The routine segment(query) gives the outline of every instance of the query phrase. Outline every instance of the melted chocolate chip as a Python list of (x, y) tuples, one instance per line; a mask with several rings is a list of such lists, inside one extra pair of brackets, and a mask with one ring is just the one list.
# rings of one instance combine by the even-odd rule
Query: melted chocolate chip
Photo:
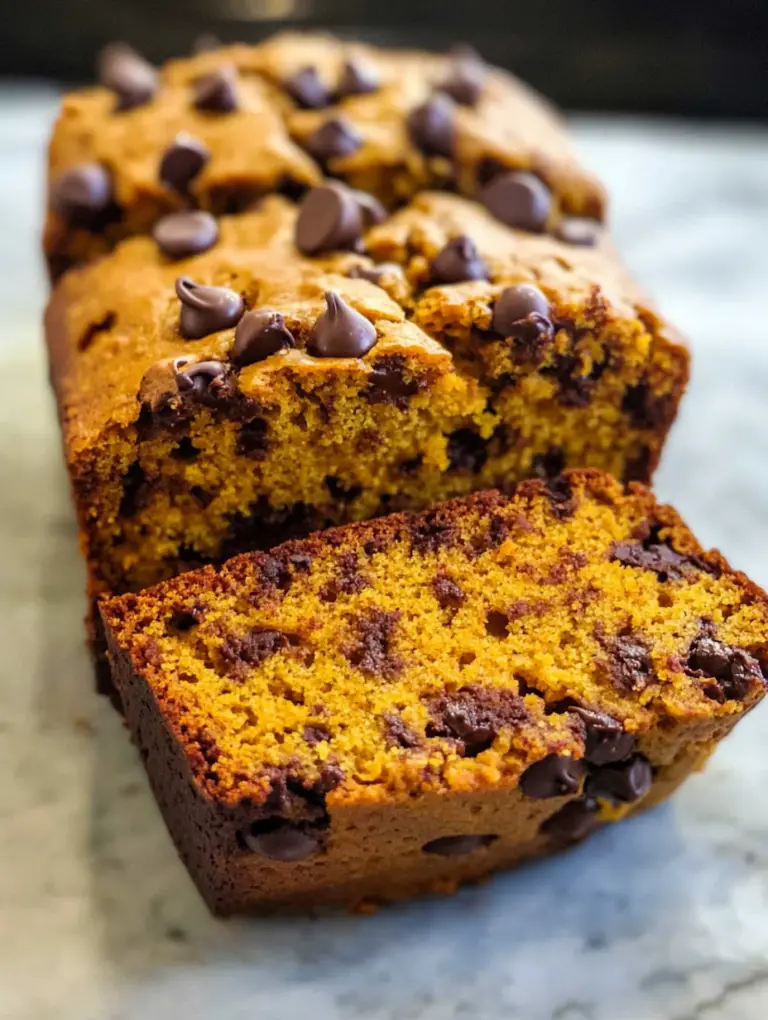
[(554, 229), (553, 233), (556, 238), (566, 243), (578, 246), (592, 246), (596, 245), (601, 236), (603, 229), (602, 225), (597, 221), (585, 218), (572, 217), (563, 219)]
[(642, 382), (636, 385), (628, 387), (622, 401), (622, 411), (629, 417), (630, 423), (634, 428), (643, 429), (659, 429), (668, 426), (674, 418), (676, 409), (674, 397), (668, 393), (656, 395), (647, 383)]
[(248, 831), (243, 834), (243, 840), (248, 849), (260, 856), (284, 863), (290, 863), (303, 860), (319, 852), (322, 847), (320, 832), (314, 827), (304, 824), (291, 822), (283, 819), (268, 819), (253, 824)]
[(321, 109), (331, 104), (331, 96), (319, 76), (316, 68), (309, 66), (300, 70), (292, 76), (284, 81), (284, 88), (299, 106), (305, 109)]
[(317, 357), (362, 357), (375, 346), (377, 339), (376, 329), (369, 320), (345, 303), (337, 293), (329, 290), (326, 294), (327, 309), (317, 320), (312, 331), (310, 352)]
[(394, 635), (396, 627), (401, 615), (399, 611), (387, 611), (372, 609), (357, 620), (357, 640), (343, 652), (351, 664), (366, 674), (388, 680), (396, 679), (403, 669), (403, 659), (393, 651)]
[(181, 303), (180, 328), (182, 336), (187, 339), (197, 339), (236, 325), (244, 313), (244, 305), (241, 296), (229, 288), (197, 284), (188, 277), (179, 277), (176, 282), (176, 293)]
[(626, 632), (604, 642), (610, 656), (608, 664), (611, 680), (619, 690), (638, 692), (644, 690), (655, 678), (647, 647), (643, 641), (631, 632)]
[(427, 728), (427, 737), (448, 737), (460, 741), (466, 757), (474, 757), (490, 747), (502, 727), (517, 728), (528, 719), (528, 713), (522, 700), (514, 692), (501, 688), (469, 685), (452, 694), (444, 694), (433, 699), (429, 705), (433, 721)]
[(584, 757), (590, 764), (601, 766), (623, 761), (631, 755), (635, 746), (635, 738), (630, 734), (625, 732), (620, 722), (608, 714), (580, 706), (569, 706), (569, 711), (577, 715), (584, 724), (586, 737)]
[(308, 256), (330, 251), (355, 248), (363, 231), (363, 219), (361, 209), (354, 192), (340, 184), (331, 184), (310, 189), (301, 203), (295, 229), (295, 242), (300, 251)]
[(594, 769), (588, 778), (585, 787), (587, 796), (609, 800), (615, 803), (626, 804), (634, 803), (645, 795), (651, 788), (653, 781), (652, 767), (643, 755), (635, 755), (632, 759), (623, 763), (608, 765)]
[(186, 194), (191, 183), (201, 172), (210, 159), (210, 152), (204, 144), (186, 133), (179, 133), (172, 145), (166, 149), (161, 159), (159, 170), (159, 178), (163, 184), (181, 194)]
[(482, 835), (463, 835), (439, 837), (425, 843), (422, 848), (423, 852), (440, 856), (461, 856), (469, 854), (488, 846), (499, 838), (494, 834), (484, 834)]
[(314, 746), (322, 742), (328, 742), (331, 738), (331, 734), (328, 728), (321, 724), (305, 725), (303, 732), (304, 741), (310, 746)]
[(280, 312), (269, 309), (257, 309), (245, 313), (237, 325), (234, 342), (230, 356), (233, 363), (241, 368), (254, 363), (262, 361), (281, 350), (296, 347), (295, 340), (285, 324), (284, 318)]
[(55, 213), (71, 223), (87, 223), (109, 208), (113, 198), (111, 177), (106, 169), (99, 163), (84, 163), (75, 166), (61, 174), (53, 183), (50, 194), (50, 205)]
[(519, 785), (524, 795), (536, 799), (544, 799), (569, 795), (577, 792), (582, 778), (587, 770), (583, 761), (551, 753), (543, 759), (530, 765), (522, 774)]
[(150, 101), (156, 93), (158, 85), (158, 75), (156, 69), (130, 47), (122, 43), (117, 43), (106, 46), (99, 56), (99, 79), (101, 84), (115, 93), (117, 98), (115, 109), (120, 112), (130, 110), (143, 105)]
[(338, 116), (327, 121), (316, 130), (306, 141), (305, 146), (310, 155), (320, 163), (326, 165), (332, 160), (350, 155), (359, 149), (363, 143), (362, 137), (357, 130)]
[(152, 236), (162, 253), (170, 259), (178, 259), (199, 254), (211, 248), (218, 240), (219, 234), (217, 221), (210, 213), (202, 211), (184, 211), (170, 214), (158, 220), (153, 229)]
[(452, 156), (455, 135), (454, 120), (454, 103), (445, 93), (437, 93), (421, 105), (413, 109), (408, 116), (407, 124), (410, 137), (415, 147), (426, 155)]
[(476, 105), (483, 91), (486, 75), (485, 65), (479, 55), (471, 47), (463, 46), (455, 49), (451, 55), (452, 59), (450, 69), (446, 77), (438, 86), (438, 90), (449, 95), (456, 102), (462, 105), (472, 107)]
[(346, 275), (350, 278), (359, 279), (363, 279), (376, 285), (380, 286), (383, 279), (387, 277), (398, 277), (402, 278), (402, 270), (396, 263), (381, 263), (372, 266), (356, 265), (350, 268)]
[(656, 574), (659, 581), (680, 580), (696, 566), (693, 561), (664, 543), (652, 543), (647, 545), (639, 542), (615, 542), (610, 555), (611, 560), (626, 566), (647, 570)]
[(532, 466), (532, 472), (534, 476), (543, 479), (551, 479), (561, 474), (565, 468), (566, 464), (564, 452), (561, 447), (550, 447), (545, 453), (536, 455), (533, 459)]
[(722, 703), (728, 700), (743, 700), (757, 684), (766, 684), (759, 662), (744, 650), (727, 645), (705, 632), (694, 639), (690, 646), (687, 662), (687, 671), (700, 679), (701, 686), (705, 695), (711, 699)]
[(380, 358), (372, 367), (369, 377), (368, 388), (365, 395), (369, 403), (376, 404), (390, 404), (402, 410), (407, 408), (410, 398), (419, 392), (420, 385), (418, 380), (405, 380), (405, 373), (406, 364), (404, 358), (400, 355), (392, 355), (385, 358)]
[(185, 358), (177, 358), (174, 362), (175, 379), (179, 393), (199, 403), (214, 405), (229, 396), (231, 390), (227, 367), (219, 361), (188, 362)]
[(541, 832), (558, 842), (576, 842), (584, 838), (597, 828), (600, 824), (597, 815), (598, 805), (592, 798), (583, 797), (567, 803), (551, 816), (543, 822), (540, 828)]
[(478, 199), (492, 215), (511, 228), (540, 233), (546, 225), (552, 202), (552, 196), (549, 189), (540, 178), (526, 171), (508, 171), (496, 177), (479, 192)]
[(466, 596), (460, 586), (450, 578), (441, 574), (434, 578), (432, 584), (432, 588), (439, 605), (444, 609), (451, 609), (456, 610), (460, 608), (466, 600)]
[(462, 428), (455, 431), (448, 436), (447, 443), (447, 452), (451, 470), (465, 474), (477, 474), (484, 466), (488, 457), (488, 440), (484, 439), (471, 429)]
[(242, 664), (249, 666), (259, 666), (270, 657), (288, 646), (288, 636), (283, 632), (261, 627), (255, 627), (249, 632), (242, 636), (228, 635), (221, 644), (220, 651), (223, 660), (230, 666), (238, 666)]
[(419, 747), (422, 742), (419, 736), (407, 726), (401, 716), (393, 713), (383, 715), (384, 729), (384, 735), (388, 745), (409, 749)]
[(478, 252), (472, 240), (464, 235), (450, 240), (432, 261), (430, 267), (430, 274), (431, 282), (435, 284), (452, 284), (470, 280), (485, 280), (489, 279), (487, 267)]
[(342, 98), (353, 95), (368, 94), (377, 91), (380, 85), (380, 80), (376, 71), (371, 67), (364, 64), (357, 60), (351, 59), (344, 63), (336, 91), (337, 98)]
[(248, 457), (254, 460), (260, 460), (265, 457), (269, 449), (268, 430), (268, 423), (262, 418), (257, 418), (243, 424), (240, 428), (237, 439), (236, 446), (237, 454)]
[(234, 67), (225, 66), (197, 79), (194, 83), (194, 105), (197, 110), (205, 112), (226, 114), (235, 111), (238, 107), (238, 100), (236, 84), (237, 73)]

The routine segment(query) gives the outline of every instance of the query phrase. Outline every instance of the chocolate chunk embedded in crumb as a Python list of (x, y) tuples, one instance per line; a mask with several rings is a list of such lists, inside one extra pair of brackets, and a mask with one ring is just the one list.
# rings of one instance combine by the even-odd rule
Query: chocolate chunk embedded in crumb
[(405, 378), (406, 362), (402, 355), (391, 355), (378, 359), (371, 367), (367, 391), (365, 395), (370, 404), (390, 404), (402, 410), (407, 408), (411, 397), (415, 396), (423, 386), (422, 380)]
[(567, 710), (579, 718), (584, 726), (586, 742), (585, 747), (585, 760), (594, 765), (606, 765), (622, 761), (631, 756), (635, 746), (635, 738), (624, 730), (620, 721), (603, 712), (577, 705), (570, 705)]
[(597, 636), (610, 655), (607, 661), (608, 673), (613, 684), (621, 691), (639, 693), (656, 679), (647, 645), (641, 637), (629, 629), (611, 638)]
[(220, 648), (221, 657), (227, 666), (236, 668), (242, 665), (253, 667), (261, 665), (266, 659), (289, 646), (288, 635), (280, 631), (255, 626), (252, 630), (243, 635), (227, 635), (222, 642)]
[(551, 838), (554, 842), (567, 843), (581, 841), (599, 826), (598, 809), (597, 803), (593, 798), (583, 797), (569, 802), (542, 823), (540, 831)]
[(484, 466), (488, 458), (488, 450), (489, 440), (483, 438), (471, 429), (461, 428), (450, 434), (447, 439), (447, 452), (451, 470), (466, 474), (477, 474)]
[(694, 639), (690, 646), (687, 662), (687, 670), (690, 674), (699, 678), (703, 692), (708, 698), (722, 703), (728, 700), (740, 701), (747, 697), (757, 685), (764, 686), (766, 681), (758, 661), (745, 650), (732, 647), (714, 638), (711, 633), (706, 630)]
[(440, 856), (463, 856), (489, 846), (499, 838), (496, 834), (483, 834), (481, 835), (459, 835), (439, 837), (425, 843), (422, 848), (423, 852)]
[(577, 792), (582, 778), (586, 772), (586, 767), (583, 761), (567, 756), (551, 754), (541, 760), (530, 765), (520, 777), (520, 789), (526, 796), (536, 799), (544, 799), (569, 795)]
[(645, 757), (638, 754), (626, 762), (598, 767), (592, 771), (586, 782), (585, 791), (588, 796), (604, 799), (620, 804), (629, 804), (638, 801), (650, 790), (653, 782), (653, 773), (651, 765)]
[(458, 584), (448, 576), (444, 574), (439, 574), (433, 580), (432, 585), (434, 594), (441, 608), (457, 610), (463, 605), (466, 600), (466, 595)]
[(291, 863), (303, 860), (320, 852), (323, 847), (323, 832), (321, 828), (304, 823), (299, 823), (277, 818), (255, 822), (242, 835), (243, 842), (248, 849), (257, 854), (275, 861)]
[(530, 284), (518, 284), (505, 288), (496, 301), (493, 312), (492, 327), (495, 332), (512, 340), (515, 352), (522, 359), (528, 361), (539, 361), (554, 338), (554, 328), (551, 318), (549, 301), (538, 288)]
[(697, 564), (684, 555), (677, 552), (669, 545), (664, 543), (615, 542), (610, 553), (610, 559), (623, 565), (653, 572), (661, 582), (680, 580), (697, 568)]
[(530, 718), (522, 700), (515, 692), (504, 688), (487, 687), (473, 684), (464, 687), (454, 694), (442, 694), (427, 701), (432, 720), (427, 729), (427, 736), (449, 738), (459, 741), (467, 757), (474, 757), (491, 746), (501, 728), (518, 728)]
[(412, 749), (420, 746), (423, 742), (419, 735), (407, 726), (399, 714), (389, 713), (382, 716), (385, 738), (388, 744), (406, 749)]
[(403, 657), (394, 651), (396, 627), (401, 616), (400, 611), (387, 611), (374, 609), (365, 612), (353, 621), (357, 639), (344, 650), (344, 654), (351, 664), (366, 674), (388, 680), (393, 680), (400, 674), (404, 666)]

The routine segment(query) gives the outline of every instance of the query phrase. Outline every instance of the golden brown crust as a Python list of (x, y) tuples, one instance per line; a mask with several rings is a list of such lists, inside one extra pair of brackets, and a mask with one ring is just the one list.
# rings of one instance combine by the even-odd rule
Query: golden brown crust
[[(577, 164), (562, 124), (541, 99), (521, 83), (501, 71), (489, 70), (477, 106), (456, 106), (454, 158), (426, 157), (410, 141), (406, 123), (409, 112), (428, 98), (450, 70), (449, 59), (421, 53), (389, 51), (343, 42), (328, 36), (283, 34), (256, 46), (237, 45), (168, 64), (161, 74), (161, 86), (150, 103), (116, 114), (114, 94), (103, 88), (86, 89), (66, 96), (50, 147), (49, 174), (52, 183), (77, 164), (96, 162), (109, 169), (118, 211), (108, 225), (95, 231), (74, 228), (51, 210), (45, 228), (45, 249), (55, 272), (105, 251), (123, 236), (147, 232), (158, 217), (184, 204), (184, 200), (161, 182), (157, 173), (162, 155), (180, 131), (191, 134), (211, 151), (210, 161), (189, 189), (193, 204), (222, 213), (235, 201), (240, 209), (260, 194), (314, 182), (324, 174), (321, 166), (303, 149), (312, 133), (330, 118), (338, 115), (363, 137), (363, 145), (350, 155), (332, 160), (328, 171), (394, 205), (423, 188), (454, 176), (460, 192), (473, 196), (484, 164), (531, 169), (549, 184), (556, 197), (553, 219), (565, 214), (603, 219), (605, 199), (601, 186)], [(347, 59), (357, 59), (376, 71), (382, 85), (369, 95), (352, 95), (320, 110), (299, 110), (283, 84), (297, 71), (311, 65), (332, 90)], [(238, 111), (226, 114), (199, 112), (192, 105), (193, 82), (201, 76), (228, 65), (238, 67)]]
[[(173, 579), (155, 588), (101, 603), (117, 682), (169, 825), (209, 902), (226, 912), (266, 904), (390, 898), (433, 887), (424, 856), (436, 839), (472, 836), (475, 856), (436, 866), (431, 875), (452, 884), (555, 848), (560, 838), (584, 835), (572, 814), (609, 822), (667, 795), (764, 694), (768, 661), (768, 597), (716, 553), (704, 551), (673, 509), (658, 504), (642, 485), (624, 487), (598, 471), (575, 471), (556, 481), (528, 480), (511, 497), (491, 492), (445, 503), (420, 516), (401, 515), (340, 528)], [(263, 858), (262, 834), (276, 831), (312, 843), (302, 867)], [(563, 768), (576, 770), (562, 791), (552, 779)], [(615, 727), (609, 744), (594, 742), (604, 726)], [(377, 846), (378, 868), (366, 858)]]

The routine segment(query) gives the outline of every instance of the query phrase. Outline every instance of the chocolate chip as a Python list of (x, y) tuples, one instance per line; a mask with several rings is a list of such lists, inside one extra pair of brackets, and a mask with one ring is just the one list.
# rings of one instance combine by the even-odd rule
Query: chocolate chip
[(176, 358), (173, 364), (178, 392), (198, 402), (213, 405), (230, 395), (230, 382), (226, 365), (218, 361), (189, 362), (184, 358)]
[(576, 503), (570, 483), (566, 477), (546, 478), (543, 493), (549, 501), (555, 517), (560, 520), (566, 520), (573, 516), (576, 507)]
[(464, 835), (440, 837), (429, 841), (423, 845), (422, 850), (426, 853), (442, 856), (461, 856), (469, 854), (488, 846), (498, 839), (498, 835), (492, 834), (482, 835)]
[(587, 374), (583, 374), (583, 367), (580, 357), (570, 354), (557, 354), (552, 363), (541, 370), (542, 374), (553, 377), (557, 382), (559, 389), (558, 399), (565, 407), (586, 407), (590, 402), (592, 391), (607, 367), (609, 361), (595, 361)]
[(162, 253), (172, 260), (199, 254), (211, 248), (217, 241), (219, 236), (218, 225), (215, 219), (210, 213), (203, 211), (184, 211), (170, 214), (158, 220), (153, 229), (152, 236)]
[(325, 483), (328, 490), (333, 499), (343, 502), (351, 502), (358, 498), (362, 492), (362, 487), (357, 484), (345, 484), (338, 478), (334, 476), (326, 476)]
[(551, 479), (561, 474), (565, 468), (566, 464), (564, 452), (561, 447), (550, 447), (545, 453), (536, 455), (533, 459), (532, 464), (532, 472), (534, 476), (543, 479)]
[(180, 330), (183, 337), (187, 339), (197, 339), (236, 325), (244, 313), (244, 305), (241, 296), (230, 288), (197, 284), (187, 276), (177, 278), (176, 285), (176, 293), (181, 303)]
[(632, 426), (639, 429), (659, 429), (668, 426), (673, 420), (676, 410), (674, 397), (670, 393), (655, 394), (647, 383), (642, 382), (636, 385), (628, 387), (622, 400), (622, 410), (628, 417)]
[(616, 803), (625, 804), (634, 803), (646, 794), (653, 784), (653, 774), (651, 765), (643, 755), (636, 755), (627, 762), (596, 768), (588, 777), (585, 787), (586, 794), (591, 797), (606, 799)]
[(261, 856), (280, 862), (289, 863), (303, 860), (317, 853), (322, 847), (320, 834), (311, 827), (281, 819), (269, 819), (261, 822), (254, 823), (247, 832), (243, 834), (243, 840), (248, 849)]
[(460, 586), (450, 578), (445, 575), (438, 575), (433, 579), (432, 588), (439, 605), (444, 609), (452, 609), (457, 610), (463, 605), (466, 600), (466, 596)]
[(372, 266), (356, 265), (350, 268), (346, 275), (350, 278), (359, 279), (363, 279), (376, 285), (380, 286), (383, 279), (387, 277), (397, 277), (402, 278), (402, 270), (396, 263), (380, 263)]
[(470, 280), (488, 280), (488, 270), (471, 239), (465, 235), (461, 235), (450, 240), (432, 261), (430, 265), (430, 279), (433, 284), (452, 284)]
[(645, 643), (631, 632), (626, 632), (604, 642), (610, 653), (609, 670), (612, 682), (619, 690), (638, 692), (644, 690), (655, 678), (650, 657)]
[(327, 309), (317, 320), (312, 330), (310, 352), (317, 357), (362, 357), (375, 346), (377, 339), (376, 329), (369, 320), (345, 303), (339, 295), (331, 290), (325, 294)]
[(399, 611), (387, 611), (372, 609), (356, 619), (357, 629), (357, 640), (343, 652), (350, 662), (363, 673), (388, 680), (396, 679), (402, 671), (403, 663), (402, 657), (393, 652), (394, 636), (396, 627), (401, 615)]
[(362, 137), (357, 130), (342, 119), (337, 117), (327, 121), (322, 125), (307, 139), (305, 146), (308, 152), (320, 163), (324, 165), (335, 159), (350, 155), (359, 149), (363, 143)]
[(635, 738), (624, 730), (621, 723), (606, 713), (575, 705), (569, 707), (569, 711), (577, 715), (584, 724), (586, 737), (584, 757), (591, 764), (601, 766), (623, 761), (631, 755), (635, 746)]
[(406, 725), (402, 717), (398, 714), (383, 714), (384, 730), (384, 735), (388, 745), (411, 749), (420, 746), (422, 742), (418, 735)]
[(405, 376), (406, 364), (405, 359), (400, 355), (392, 355), (385, 358), (381, 358), (373, 364), (369, 377), (368, 388), (365, 395), (370, 404), (390, 404), (404, 411), (408, 406), (410, 398), (419, 392), (420, 384), (416, 379), (406, 380)]
[(357, 60), (351, 59), (344, 64), (339, 80), (336, 92), (337, 98), (343, 98), (347, 96), (366, 94), (374, 92), (379, 88), (380, 82), (379, 76), (375, 70)]
[(471, 47), (463, 46), (455, 49), (451, 55), (451, 66), (445, 79), (437, 86), (438, 90), (449, 95), (456, 102), (462, 105), (472, 107), (476, 105), (483, 91), (486, 75), (485, 65), (479, 55)]
[(412, 110), (408, 116), (407, 125), (410, 137), (414, 145), (422, 152), (427, 155), (451, 156), (455, 139), (454, 116), (454, 103), (445, 93), (437, 93), (425, 102)]
[(225, 66), (197, 79), (194, 83), (194, 98), (193, 103), (196, 109), (200, 111), (214, 113), (230, 113), (238, 109), (238, 99), (236, 85), (237, 74), (235, 68), (230, 66)]
[(743, 700), (757, 684), (766, 684), (759, 662), (744, 650), (727, 645), (706, 633), (695, 638), (689, 648), (687, 668), (690, 673), (700, 679), (703, 692), (708, 697), (721, 703), (727, 700)]
[(181, 194), (185, 194), (193, 180), (199, 175), (210, 159), (210, 152), (204, 144), (187, 133), (179, 133), (171, 146), (166, 149), (162, 157), (159, 170), (159, 178), (163, 184)]
[(478, 195), (479, 200), (493, 216), (511, 228), (540, 233), (546, 225), (552, 202), (551, 192), (541, 179), (531, 173), (524, 171), (508, 171), (496, 177), (481, 189)]
[(660, 582), (682, 579), (696, 564), (686, 556), (677, 552), (666, 543), (654, 543), (646, 545), (639, 542), (615, 542), (610, 553), (610, 560), (626, 566), (647, 570), (656, 574)]
[(238, 666), (242, 664), (249, 666), (257, 667), (272, 656), (288, 646), (288, 636), (283, 632), (261, 627), (256, 627), (242, 636), (228, 634), (220, 646), (220, 653), (223, 660), (231, 666)]
[(212, 33), (202, 33), (195, 38), (192, 44), (191, 51), (194, 56), (202, 53), (209, 52), (222, 48), (224, 44), (221, 39)]
[(451, 470), (465, 474), (477, 474), (484, 466), (488, 457), (488, 440), (483, 438), (471, 429), (462, 428), (454, 431), (447, 438), (447, 453)]
[(256, 418), (242, 425), (238, 433), (236, 444), (236, 453), (259, 461), (264, 458), (269, 450), (268, 431), (268, 424), (263, 418)]
[(156, 69), (125, 43), (110, 44), (103, 49), (99, 57), (99, 79), (101, 84), (116, 93), (117, 99), (115, 109), (122, 112), (144, 105), (152, 99), (158, 88), (158, 75)]
[(385, 208), (379, 200), (373, 195), (367, 192), (353, 188), (352, 194), (358, 204), (363, 221), (364, 228), (367, 229), (372, 226), (382, 223), (387, 217), (387, 213)]
[(429, 705), (432, 721), (427, 728), (427, 737), (450, 737), (462, 743), (465, 756), (474, 757), (491, 746), (501, 727), (519, 728), (528, 718), (528, 713), (522, 700), (513, 691), (473, 684), (462, 688), (457, 693), (441, 695), (433, 699)]
[(50, 195), (50, 204), (53, 211), (64, 219), (71, 222), (86, 222), (108, 209), (112, 201), (112, 182), (108, 171), (100, 163), (84, 163), (75, 166), (58, 176), (52, 185)]
[(292, 348), (296, 346), (294, 338), (286, 326), (284, 318), (280, 312), (269, 309), (257, 309), (245, 313), (237, 325), (234, 342), (230, 355), (232, 362), (240, 368), (264, 360), (282, 349)]
[(527, 796), (536, 799), (544, 799), (569, 795), (577, 792), (586, 768), (583, 762), (568, 756), (550, 754), (543, 759), (530, 765), (523, 773), (519, 783), (521, 791)]
[(577, 217), (564, 218), (554, 229), (553, 233), (556, 238), (569, 244), (580, 246), (592, 246), (596, 245), (603, 231), (602, 224), (594, 220)]
[(525, 325), (532, 317), (536, 317), (536, 321), (548, 322), (551, 329), (549, 301), (540, 289), (533, 284), (521, 283), (505, 288), (496, 300), (493, 311), (492, 327), (494, 331), (505, 337), (514, 336), (525, 332)]
[(303, 739), (309, 746), (314, 746), (322, 742), (328, 742), (331, 738), (331, 734), (327, 727), (321, 724), (305, 725), (303, 732)]
[(307, 255), (316, 255), (324, 252), (354, 248), (359, 240), (363, 230), (363, 219), (359, 203), (350, 189), (336, 183), (310, 189), (301, 202), (295, 230), (295, 242), (300, 251)]
[(284, 87), (291, 97), (304, 109), (319, 109), (330, 105), (331, 101), (330, 93), (322, 82), (315, 67), (309, 66), (302, 69), (292, 76), (284, 81)]
[(506, 613), (498, 610), (490, 610), (486, 615), (485, 628), (487, 635), (503, 641), (509, 635), (508, 629), (509, 618)]
[(544, 834), (559, 842), (576, 842), (584, 838), (597, 828), (600, 824), (597, 815), (598, 807), (596, 802), (591, 798), (582, 797), (567, 803), (541, 824), (540, 831)]

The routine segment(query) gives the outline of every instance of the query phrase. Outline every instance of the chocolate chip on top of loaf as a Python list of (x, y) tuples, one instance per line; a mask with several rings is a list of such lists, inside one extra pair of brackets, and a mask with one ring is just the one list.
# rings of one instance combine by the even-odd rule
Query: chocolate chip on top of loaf
[(46, 316), (54, 379), (93, 592), (136, 590), (188, 566), (274, 543), (315, 528), (405, 508), (420, 509), (439, 499), (584, 464), (609, 470), (621, 478), (649, 479), (687, 379), (688, 357), (635, 289), (608, 248), (571, 248), (552, 238), (509, 229), (470, 200), (428, 192), (385, 221), (371, 197), (336, 183), (313, 188), (298, 206), (274, 195), (252, 213), (222, 219), (213, 239), (206, 219), (157, 225), (155, 236), (130, 239), (99, 263), (68, 273), (57, 288)]
[(173, 836), (211, 906), (226, 912), (274, 904), (392, 898), (454, 885), (580, 839), (598, 826), (665, 798), (765, 692), (768, 661), (768, 598), (717, 554), (704, 552), (672, 509), (658, 505), (642, 486), (624, 487), (597, 471), (576, 471), (554, 481), (528, 481), (510, 498), (491, 492), (439, 505), (421, 516), (398, 515), (330, 531), (262, 553), (250, 554), (102, 604), (115, 674), (127, 714)]
[(218, 214), (242, 211), (265, 193), (281, 192), (294, 197), (327, 174), (371, 194), (392, 208), (426, 187), (448, 188), (476, 198), (510, 227), (572, 234), (571, 221), (578, 223), (578, 244), (604, 219), (604, 193), (598, 183), (577, 164), (561, 122), (542, 99), (510, 75), (484, 65), (478, 56), (464, 51), (443, 55), (383, 50), (319, 35), (282, 34), (255, 46), (229, 46), (172, 62), (157, 71), (124, 46), (111, 47), (100, 62), (100, 86), (66, 95), (51, 143), (49, 159), (50, 195), (44, 247), (54, 278), (69, 266), (96, 257), (127, 235), (150, 232), (158, 218), (189, 207)]

